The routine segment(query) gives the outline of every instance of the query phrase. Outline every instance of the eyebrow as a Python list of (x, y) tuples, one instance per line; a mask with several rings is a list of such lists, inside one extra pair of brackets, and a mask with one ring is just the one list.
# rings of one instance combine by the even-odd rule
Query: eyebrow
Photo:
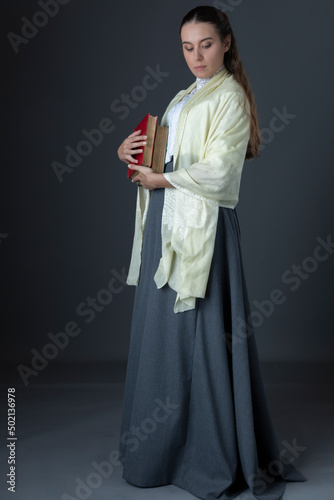
[[(209, 39), (213, 40), (213, 39), (212, 37), (209, 37), (205, 38), (199, 41), (202, 42), (206, 40), (210, 40)], [(185, 43), (192, 44), (192, 42), (191, 42), (186, 41), (182, 42), (182, 44), (187, 44)]]

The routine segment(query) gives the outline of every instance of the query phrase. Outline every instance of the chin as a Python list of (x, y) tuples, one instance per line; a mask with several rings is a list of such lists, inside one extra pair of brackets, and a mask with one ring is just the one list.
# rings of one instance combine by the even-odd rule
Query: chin
[(206, 68), (202, 70), (196, 70), (195, 68), (194, 73), (195, 75), (201, 78), (205, 78), (209, 77), (212, 73), (209, 68)]

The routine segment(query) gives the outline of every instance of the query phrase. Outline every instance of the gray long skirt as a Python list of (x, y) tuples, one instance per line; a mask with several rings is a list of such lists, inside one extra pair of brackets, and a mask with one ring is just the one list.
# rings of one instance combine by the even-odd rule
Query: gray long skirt
[[(176, 294), (168, 285), (158, 290), (153, 280), (161, 255), (161, 217), (164, 198), (164, 188), (152, 192), (144, 235), (140, 281), (135, 293), (129, 354), (128, 360), (119, 451), (123, 465), (123, 478), (131, 484), (142, 487), (151, 487), (173, 484), (205, 500), (236, 498), (248, 486), (255, 498), (263, 500), (278, 500), (282, 495), (287, 481), (304, 481), (304, 477), (290, 464), (280, 454), (265, 395), (254, 336), (248, 320), (250, 311), (244, 276), (240, 246), (238, 221), (235, 209), (220, 208), (214, 253), (205, 299), (197, 299), (195, 310), (175, 314), (173, 310)], [(171, 171), (173, 166), (171, 162), (166, 165), (166, 171)]]

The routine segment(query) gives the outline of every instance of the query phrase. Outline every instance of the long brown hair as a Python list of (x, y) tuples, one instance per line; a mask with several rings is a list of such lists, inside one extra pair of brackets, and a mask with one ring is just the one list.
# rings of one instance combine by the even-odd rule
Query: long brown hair
[(246, 159), (251, 159), (257, 157), (261, 141), (255, 98), (249, 81), (245, 69), (239, 56), (235, 37), (227, 15), (223, 11), (211, 6), (198, 6), (186, 14), (182, 20), (179, 32), (181, 34), (182, 25), (192, 22), (198, 23), (205, 22), (213, 24), (223, 43), (225, 43), (227, 35), (231, 36), (231, 42), (229, 50), (225, 53), (224, 60), (224, 64), (229, 73), (233, 75), (237, 82), (240, 84), (244, 91), (249, 104), (249, 111), (245, 106), (245, 109), (250, 118), (250, 137), (246, 153)]

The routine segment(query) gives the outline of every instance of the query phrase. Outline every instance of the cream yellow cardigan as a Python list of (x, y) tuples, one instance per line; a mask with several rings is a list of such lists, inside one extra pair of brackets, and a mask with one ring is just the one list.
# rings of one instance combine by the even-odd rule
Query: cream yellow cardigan
[[(182, 108), (178, 122), (173, 155), (174, 171), (163, 175), (175, 188), (165, 188), (161, 233), (162, 239), (161, 260), (154, 277), (157, 288), (162, 288), (166, 283), (176, 292), (175, 313), (189, 310), (195, 308), (196, 298), (204, 298), (208, 280), (214, 247), (219, 207), (233, 208), (237, 205), (241, 177), (250, 131), (250, 119), (244, 108), (245, 96), (244, 91), (225, 67), (195, 93)], [(150, 190), (139, 187), (137, 194), (135, 229), (131, 259), (127, 281), (128, 285), (138, 285), (140, 274), (142, 242), (150, 196)], [(172, 106), (193, 90), (196, 85), (196, 80), (188, 89), (180, 91), (169, 104), (161, 120), (161, 125), (167, 126), (167, 115)]]

